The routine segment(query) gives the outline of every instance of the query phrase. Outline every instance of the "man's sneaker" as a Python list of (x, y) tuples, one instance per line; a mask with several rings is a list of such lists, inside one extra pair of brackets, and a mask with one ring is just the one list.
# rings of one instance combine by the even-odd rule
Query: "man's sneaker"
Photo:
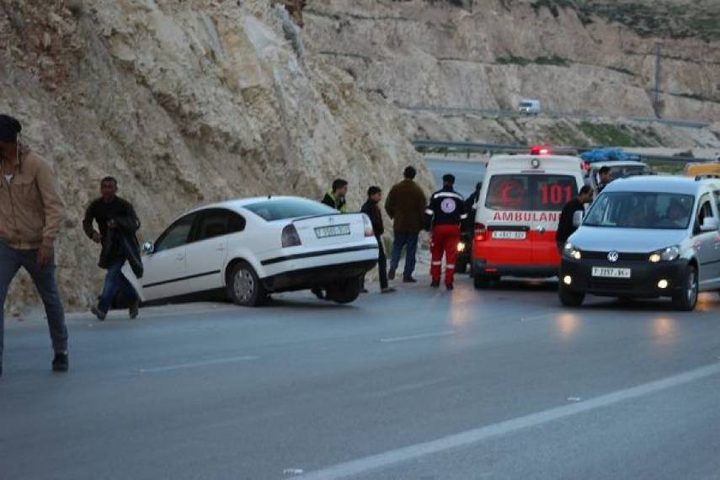
[(430, 286), (433, 288), (438, 288), (440, 286), (440, 282), (438, 281), (432, 281)]
[(450, 291), (454, 289), (454, 285), (451, 283), (450, 283), (446, 285), (447, 290)]
[(56, 372), (67, 372), (69, 368), (69, 361), (67, 352), (62, 353), (56, 353), (52, 362), (52, 370)]
[(381, 289), (381, 294), (383, 294), (392, 293), (396, 291), (396, 289), (391, 287), (388, 287)]
[(403, 279), (403, 283), (417, 283), (417, 279), (416, 281), (413, 277), (404, 277)]
[(388, 279), (390, 280), (394, 280), (396, 275), (396, 270), (393, 268), (391, 268), (388, 272)]
[(139, 313), (139, 301), (135, 301), (130, 305), (129, 310), (129, 317), (130, 319), (134, 319), (138, 317)]
[(93, 306), (92, 308), (91, 306), (91, 311), (100, 321), (104, 321), (107, 315), (107, 313), (106, 312), (102, 312), (97, 306)]

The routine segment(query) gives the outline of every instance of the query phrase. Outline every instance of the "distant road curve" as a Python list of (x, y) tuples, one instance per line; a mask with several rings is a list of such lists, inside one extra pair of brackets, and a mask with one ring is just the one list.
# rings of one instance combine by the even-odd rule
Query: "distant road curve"
[[(625, 119), (635, 122), (648, 123), (658, 123), (666, 125), (684, 128), (702, 129), (709, 126), (710, 122), (676, 119), (666, 119), (651, 117), (639, 117), (635, 116), (625, 117), (619, 117), (603, 116), (586, 112), (567, 112), (543, 111), (541, 116), (553, 118), (575, 118), (583, 120), (600, 120), (604, 118)], [(411, 111), (425, 111), (442, 114), (451, 115), (472, 114), (484, 117), (517, 118), (527, 116), (516, 111), (508, 110), (476, 109), (472, 108), (452, 107), (440, 107), (416, 105), (413, 106), (396, 103), (396, 106), (401, 109)]]

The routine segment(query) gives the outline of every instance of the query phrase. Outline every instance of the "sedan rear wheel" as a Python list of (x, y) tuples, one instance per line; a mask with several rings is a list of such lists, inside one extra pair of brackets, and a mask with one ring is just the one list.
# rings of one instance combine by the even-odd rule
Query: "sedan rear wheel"
[(339, 281), (326, 287), (326, 297), (327, 299), (341, 304), (350, 303), (357, 299), (360, 293), (361, 287), (361, 276), (349, 279)]
[(261, 282), (253, 268), (246, 262), (239, 262), (233, 267), (228, 276), (227, 288), (229, 297), (234, 303), (244, 306), (257, 306), (261, 304), (266, 300), (267, 296), (266, 292)]

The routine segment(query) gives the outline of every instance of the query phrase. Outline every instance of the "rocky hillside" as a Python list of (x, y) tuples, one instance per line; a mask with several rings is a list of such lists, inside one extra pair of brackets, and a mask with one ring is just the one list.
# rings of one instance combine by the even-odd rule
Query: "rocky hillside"
[[(80, 223), (86, 204), (96, 195), (99, 181), (105, 174), (117, 176), (122, 195), (135, 203), (142, 218), (144, 238), (153, 238), (168, 221), (192, 205), (240, 196), (291, 193), (319, 198), (335, 175), (351, 180), (350, 204), (358, 208), (365, 189), (373, 182), (388, 188), (407, 163), (419, 161), (410, 143), (412, 132), (405, 119), (380, 95), (359, 88), (354, 77), (327, 62), (326, 58), (306, 52), (302, 36), (283, 8), (270, 6), (270, 1), (170, 0), (76, 0), (28, 1), (0, 0), (0, 111), (13, 114), (25, 123), (25, 140), (54, 164), (68, 211), (65, 229), (58, 240), (61, 286), (71, 308), (83, 307), (92, 302), (100, 287), (96, 247), (82, 235)], [(22, 276), (9, 295), (12, 306), (35, 298), (26, 276)]]
[[(422, 0), (393, 1), (353, 0), (318, 0), (310, 3), (305, 13), (306, 35), (319, 53), (349, 73), (368, 91), (377, 92), (410, 112), (411, 118), (428, 117), (427, 112), (439, 107), (489, 111), (512, 110), (523, 97), (540, 99), (546, 111), (614, 117), (655, 116), (654, 90), (657, 44), (661, 53), (661, 102), (657, 107), (662, 117), (715, 121), (720, 114), (720, 3), (712, 0)], [(478, 121), (470, 121), (461, 129), (492, 141), (492, 129), (473, 130)], [(567, 120), (578, 133), (579, 122)], [(663, 127), (655, 133), (663, 140)], [(445, 116), (435, 116), (443, 124)]]

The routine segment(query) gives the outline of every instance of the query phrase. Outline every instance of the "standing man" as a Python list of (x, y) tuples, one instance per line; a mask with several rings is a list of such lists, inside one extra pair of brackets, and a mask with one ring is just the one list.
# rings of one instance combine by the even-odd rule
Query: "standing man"
[(432, 278), (431, 286), (435, 288), (439, 287), (443, 254), (445, 254), (446, 260), (445, 283), (447, 290), (453, 290), (454, 284), (455, 263), (457, 255), (457, 249), (461, 234), (461, 224), (467, 217), (463, 196), (453, 190), (455, 178), (452, 174), (445, 174), (443, 178), (443, 188), (431, 196), (430, 204), (426, 210), (426, 228), (431, 230), (431, 250), (432, 260), (430, 273)]
[(598, 170), (598, 174), (597, 193), (601, 193), (604, 188), (612, 181), (611, 169), (607, 166), (603, 166)]
[[(136, 269), (140, 256), (139, 247), (136, 237), (136, 233), (140, 227), (140, 223), (133, 207), (130, 203), (117, 196), (117, 180), (113, 177), (104, 177), (100, 184), (100, 197), (92, 202), (87, 209), (83, 222), (83, 230), (89, 238), (102, 246), (99, 263), (99, 267), (107, 270), (103, 289), (97, 306), (92, 307), (91, 311), (99, 320), (103, 321), (117, 292), (122, 289), (130, 303), (129, 314), (131, 319), (136, 318), (139, 312), (139, 297), (121, 271), (124, 264), (128, 260)], [(99, 231), (94, 229), (93, 222), (97, 223)]]
[(423, 228), (423, 214), (427, 201), (422, 189), (415, 183), (414, 179), (417, 173), (415, 167), (409, 166), (404, 169), (404, 180), (394, 185), (390, 191), (385, 203), (385, 209), (390, 218), (393, 219), (394, 241), (390, 269), (388, 275), (389, 280), (394, 280), (403, 248), (406, 247), (406, 258), (402, 282), (411, 283), (417, 282), (412, 276), (415, 267), (418, 235)]
[(559, 223), (556, 235), (556, 239), (558, 251), (561, 255), (568, 238), (578, 229), (574, 224), (574, 214), (579, 211), (584, 211), (584, 205), (592, 202), (593, 198), (593, 191), (590, 186), (586, 185), (581, 188), (577, 197), (566, 204), (562, 210), (559, 219)]
[(332, 188), (330, 192), (326, 193), (324, 197), (321, 201), (321, 203), (325, 204), (343, 213), (347, 213), (346, 196), (348, 188), (348, 181), (341, 179), (335, 179), (332, 184)]
[(2, 304), (0, 311), (0, 375), (2, 375), (2, 362), (4, 319), (3, 313), (5, 301), (11, 281), (22, 266), (29, 274), (44, 303), (54, 354), (52, 365), (53, 371), (64, 372), (69, 369), (68, 352), (68, 338), (63, 305), (56, 282), (54, 254), (54, 241), (59, 231), (64, 212), (64, 205), (59, 195), (55, 177), (51, 165), (17, 140), (23, 126), (15, 118), (0, 114), (0, 161), (2, 165), (2, 177), (0, 181), (0, 300)]
[(387, 271), (387, 264), (382, 237), (384, 229), (382, 214), (378, 205), (382, 198), (382, 192), (380, 188), (376, 186), (372, 186), (367, 190), (368, 199), (362, 207), (361, 212), (366, 214), (370, 218), (375, 236), (378, 244), (379, 252), (378, 265), (381, 290), (381, 294), (390, 293), (396, 290), (388, 286)]

